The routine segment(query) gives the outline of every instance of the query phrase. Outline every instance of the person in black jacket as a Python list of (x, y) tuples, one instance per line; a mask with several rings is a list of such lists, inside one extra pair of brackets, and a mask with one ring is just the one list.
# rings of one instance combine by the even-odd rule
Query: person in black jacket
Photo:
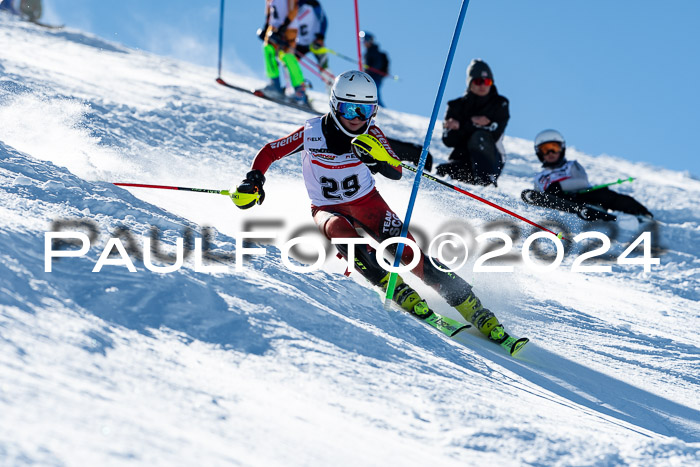
[(480, 59), (473, 59), (467, 70), (467, 90), (464, 96), (448, 102), (442, 138), (443, 143), (448, 147), (454, 148), (449, 158), (450, 162), (436, 166), (437, 174), (443, 176), (448, 175), (455, 179), (478, 185), (496, 184), (505, 162), (504, 152), (500, 141), (503, 135), (510, 116), (508, 99), (498, 94), (490, 67)]
[(378, 93), (378, 104), (385, 108), (381, 95), (381, 82), (388, 73), (389, 65), (389, 60), (387, 54), (381, 51), (376, 43), (373, 34), (365, 31), (361, 31), (359, 36), (363, 38), (363, 44), (365, 47), (364, 63), (365, 71), (374, 81), (377, 87)]

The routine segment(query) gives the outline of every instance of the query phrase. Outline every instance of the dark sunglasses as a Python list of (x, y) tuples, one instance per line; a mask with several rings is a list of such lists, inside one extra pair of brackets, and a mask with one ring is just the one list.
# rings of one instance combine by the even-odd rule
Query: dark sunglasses
[(493, 79), (489, 78), (475, 78), (471, 81), (476, 85), (480, 86), (482, 85), (491, 86), (493, 83)]

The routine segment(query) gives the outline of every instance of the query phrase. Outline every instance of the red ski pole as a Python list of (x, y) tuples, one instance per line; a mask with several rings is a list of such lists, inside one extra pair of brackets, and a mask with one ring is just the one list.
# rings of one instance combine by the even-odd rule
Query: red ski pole
[[(317, 64), (312, 61), (306, 56), (296, 52), (299, 63), (320, 79), (325, 83), (329, 81), (333, 81), (335, 77), (332, 73), (322, 68)], [(305, 58), (308, 61), (304, 61)]]

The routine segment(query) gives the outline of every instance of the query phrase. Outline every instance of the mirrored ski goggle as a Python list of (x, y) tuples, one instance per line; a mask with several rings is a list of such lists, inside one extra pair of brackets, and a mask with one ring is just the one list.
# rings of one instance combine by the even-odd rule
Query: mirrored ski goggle
[(479, 86), (482, 85), (491, 86), (493, 83), (493, 79), (489, 78), (476, 78), (472, 80), (472, 83)]
[(557, 153), (561, 152), (562, 148), (561, 143), (552, 141), (553, 142), (545, 142), (538, 146), (538, 152), (542, 155), (547, 155), (550, 153)]
[(344, 102), (340, 101), (338, 104), (337, 111), (339, 115), (348, 120), (358, 118), (363, 121), (369, 120), (375, 113), (377, 109), (377, 104), (364, 104)]

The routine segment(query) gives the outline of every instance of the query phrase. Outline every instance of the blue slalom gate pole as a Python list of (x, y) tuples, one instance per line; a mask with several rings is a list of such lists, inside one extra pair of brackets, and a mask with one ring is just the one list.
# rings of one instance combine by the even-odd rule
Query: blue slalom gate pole
[[(465, 18), (469, 0), (463, 0), (460, 11), (457, 23), (448, 54), (432, 113), (416, 172), (414, 182), (400, 236), (406, 239), (415, 201), (420, 184), (431, 138), (436, 121), (439, 107), (443, 97), (450, 68), (452, 64), (456, 49), (457, 44)], [(387, 305), (393, 297), (397, 276), (396, 272), (391, 272), (386, 295), (385, 304)], [(394, 263), (395, 268), (399, 266), (405, 245), (402, 241), (398, 245)]]
[(219, 39), (218, 63), (218, 77), (221, 77), (222, 63), (223, 37), (223, 30), (224, 12), (224, 8), (225, 0), (221, 0), (220, 9)]

